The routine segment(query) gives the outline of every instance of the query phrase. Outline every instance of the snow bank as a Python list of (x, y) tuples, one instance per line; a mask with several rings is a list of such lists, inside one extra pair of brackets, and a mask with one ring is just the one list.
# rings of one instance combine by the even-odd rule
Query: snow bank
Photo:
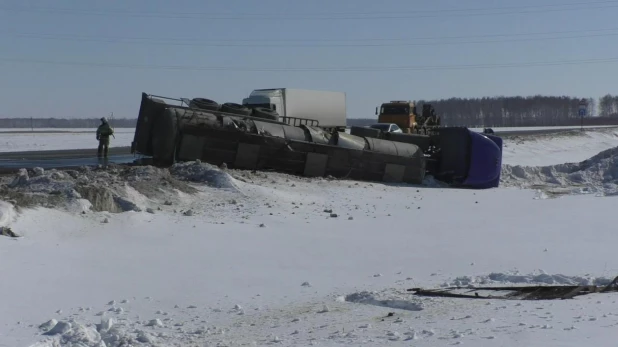
[(131, 334), (115, 326), (112, 318), (102, 318), (101, 323), (96, 325), (85, 325), (74, 320), (68, 321), (57, 321), (50, 329), (45, 331), (42, 335), (53, 336), (29, 347), (119, 347), (135, 344), (147, 343), (156, 344), (156, 339), (147, 332), (140, 330), (135, 330)]
[(174, 164), (170, 169), (170, 173), (181, 179), (197, 183), (207, 184), (212, 187), (220, 188), (224, 189), (237, 190), (238, 188), (234, 179), (227, 173), (213, 165), (196, 160), (191, 162), (179, 163)]
[(539, 189), (548, 195), (573, 194), (595, 194), (601, 196), (609, 196), (618, 194), (618, 146), (604, 151), (590, 158), (579, 163), (570, 163), (537, 167), (514, 165), (503, 165), (502, 172), (501, 184), (505, 186), (512, 186), (524, 188)]
[(38, 207), (59, 208), (70, 211), (85, 211), (89, 210), (114, 212), (139, 211), (159, 206), (166, 201), (174, 200), (178, 196), (178, 192), (190, 194), (197, 193), (196, 189), (172, 176), (168, 170), (156, 168), (150, 166), (140, 167), (125, 167), (112, 165), (106, 169), (84, 167), (77, 170), (60, 171), (55, 169), (47, 171), (41, 168), (35, 168), (31, 170), (22, 169), (13, 177), (1, 177), (0, 182), (0, 190), (20, 207)]

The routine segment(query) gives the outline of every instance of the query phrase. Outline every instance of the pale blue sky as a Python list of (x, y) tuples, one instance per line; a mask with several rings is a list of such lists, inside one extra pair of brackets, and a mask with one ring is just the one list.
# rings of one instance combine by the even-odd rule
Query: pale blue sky
[[(595, 97), (618, 91), (618, 1), (546, 0), (497, 1), (481, 0), (320, 0), (307, 1), (285, 0), (184, 0), (166, 1), (144, 0), (108, 0), (0, 1), (0, 96), (0, 117), (99, 117), (113, 111), (116, 117), (136, 118), (141, 92), (178, 97), (206, 97), (221, 102), (240, 102), (252, 89), (278, 87), (304, 88), (345, 91), (348, 98), (348, 118), (372, 117), (376, 105), (388, 100), (545, 94)], [(462, 65), (523, 64), (533, 62), (559, 62), (576, 61), (567, 65), (462, 69)], [(355, 68), (362, 71), (239, 71), (234, 69)], [(617, 59), (606, 63), (584, 64), (580, 61), (606, 58)], [(149, 66), (181, 66), (180, 70), (139, 68)], [(391, 67), (421, 67), (417, 70), (383, 70)]]

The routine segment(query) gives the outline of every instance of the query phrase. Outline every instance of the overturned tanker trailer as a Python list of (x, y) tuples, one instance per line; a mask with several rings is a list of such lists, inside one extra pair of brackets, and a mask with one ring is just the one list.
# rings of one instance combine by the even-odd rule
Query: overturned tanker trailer
[[(427, 173), (454, 186), (474, 188), (489, 188), (498, 186), (501, 171), (502, 143), (500, 138), (473, 132), (465, 128), (440, 128), (431, 135), (380, 133), (367, 128), (352, 128), (351, 134), (336, 131), (328, 132), (321, 128), (318, 123), (309, 119), (279, 119), (275, 117), (262, 117), (246, 111), (234, 113), (234, 109), (202, 109), (185, 99), (175, 99), (150, 95), (143, 93), (131, 152), (153, 157), (155, 165), (166, 166), (178, 161), (200, 160), (215, 165), (226, 164), (229, 168), (259, 170), (272, 170), (307, 176), (330, 176), (350, 179), (420, 184)], [(163, 100), (181, 102), (180, 106), (170, 104)]]

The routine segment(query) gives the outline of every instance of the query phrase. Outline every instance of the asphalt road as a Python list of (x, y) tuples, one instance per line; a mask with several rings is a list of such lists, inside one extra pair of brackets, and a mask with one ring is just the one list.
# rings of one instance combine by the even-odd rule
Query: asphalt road
[(108, 149), (108, 159), (97, 159), (97, 149), (80, 149), (64, 150), (42, 151), (10, 152), (0, 153), (0, 174), (8, 174), (13, 173), (22, 168), (31, 169), (36, 167), (40, 167), (44, 169), (63, 169), (74, 168), (84, 166), (93, 166), (104, 165), (112, 163), (119, 164), (124, 164), (133, 162), (140, 157), (130, 154), (130, 147), (117, 147)]
[[(42, 151), (34, 151), (12, 152), (4, 152), (0, 153), (0, 167), (3, 161), (36, 160), (48, 160), (84, 158), (96, 158), (97, 154), (97, 148), (91, 148), (87, 149), (56, 150)], [(108, 156), (131, 155), (129, 146), (125, 147), (109, 147)]]

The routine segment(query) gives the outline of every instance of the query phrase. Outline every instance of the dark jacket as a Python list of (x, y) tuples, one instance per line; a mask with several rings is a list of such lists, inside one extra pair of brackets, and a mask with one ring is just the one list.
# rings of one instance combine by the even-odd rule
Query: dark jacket
[(113, 135), (114, 131), (113, 130), (107, 122), (102, 124), (97, 128), (97, 139), (105, 138), (109, 138), (109, 136)]

